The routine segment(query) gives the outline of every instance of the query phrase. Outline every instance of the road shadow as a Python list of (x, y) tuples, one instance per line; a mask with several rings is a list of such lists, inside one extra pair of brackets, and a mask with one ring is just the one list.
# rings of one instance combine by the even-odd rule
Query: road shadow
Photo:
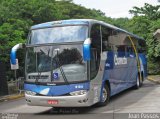
[(92, 107), (76, 107), (78, 108), (74, 107), (67, 107), (53, 108), (50, 109), (40, 113), (35, 114), (38, 115), (46, 115), (50, 114), (53, 115), (51, 114), (58, 115), (63, 115), (61, 114), (66, 115), (68, 115), (73, 114), (71, 115), (76, 114), (74, 115), (79, 114), (87, 114), (92, 113), (92, 111), (96, 109), (95, 106), (90, 106)]

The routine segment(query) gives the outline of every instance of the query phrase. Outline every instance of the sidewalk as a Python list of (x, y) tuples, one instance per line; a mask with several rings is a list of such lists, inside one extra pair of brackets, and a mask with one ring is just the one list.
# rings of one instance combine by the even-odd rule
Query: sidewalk
[(0, 96), (0, 102), (11, 100), (18, 99), (24, 97), (24, 94), (22, 93), (20, 94), (16, 94), (3, 96)]
[(160, 84), (160, 75), (150, 75), (150, 77), (149, 75), (147, 79), (153, 82)]

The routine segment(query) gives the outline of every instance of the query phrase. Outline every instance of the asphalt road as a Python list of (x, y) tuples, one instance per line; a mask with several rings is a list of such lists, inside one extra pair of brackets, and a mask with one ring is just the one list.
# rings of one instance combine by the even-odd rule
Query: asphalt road
[(13, 118), (14, 116), (14, 119), (32, 119), (30, 118), (41, 119), (45, 118), (48, 119), (99, 119), (121, 119), (130, 118), (131, 114), (139, 113), (138, 114), (133, 116), (144, 117), (149, 115), (144, 115), (144, 113), (157, 113), (155, 117), (160, 118), (160, 85), (151, 82), (147, 80), (146, 80), (141, 88), (137, 90), (131, 89), (129, 89), (111, 98), (110, 102), (107, 106), (103, 107), (98, 107), (94, 106), (89, 108), (62, 108), (56, 109), (48, 107), (46, 107), (30, 106), (26, 105), (25, 100), (24, 98), (0, 103), (0, 114), (1, 112), (0, 118), (4, 119), (8, 118), (5, 117), (11, 117), (9, 119)]

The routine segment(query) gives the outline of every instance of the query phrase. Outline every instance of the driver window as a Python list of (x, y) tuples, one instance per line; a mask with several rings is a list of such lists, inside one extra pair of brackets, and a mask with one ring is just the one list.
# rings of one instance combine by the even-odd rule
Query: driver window
[(90, 73), (91, 79), (94, 79), (96, 76), (98, 72), (100, 63), (100, 59), (101, 47), (101, 38), (100, 29), (100, 25), (96, 24), (92, 26), (91, 31), (91, 38), (92, 42), (91, 47), (91, 54), (90, 69)]

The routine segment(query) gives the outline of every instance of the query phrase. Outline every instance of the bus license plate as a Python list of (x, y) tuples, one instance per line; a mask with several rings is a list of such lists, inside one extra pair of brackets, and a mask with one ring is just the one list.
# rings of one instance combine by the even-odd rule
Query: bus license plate
[(54, 105), (58, 104), (58, 100), (48, 100), (48, 104), (53, 104)]

